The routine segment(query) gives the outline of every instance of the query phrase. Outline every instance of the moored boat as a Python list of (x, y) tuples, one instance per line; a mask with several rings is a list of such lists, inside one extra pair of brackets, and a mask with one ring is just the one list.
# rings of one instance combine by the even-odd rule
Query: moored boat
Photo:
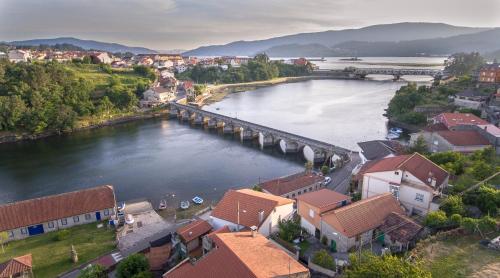
[(158, 208), (159, 210), (163, 210), (167, 208), (167, 203), (165, 199), (161, 199), (163, 200), (160, 200), (160, 203)]
[(180, 207), (182, 208), (180, 209), (188, 209), (190, 205), (189, 201), (181, 201)]
[(202, 204), (204, 200), (200, 197), (199, 196), (195, 196), (192, 200), (195, 204)]
[(395, 127), (393, 127), (389, 129), (390, 134), (391, 133), (395, 133), (399, 134), (403, 133), (403, 130), (401, 128)]
[(393, 133), (391, 132), (387, 134), (386, 139), (391, 140), (392, 140), (400, 138), (400, 134), (398, 133)]

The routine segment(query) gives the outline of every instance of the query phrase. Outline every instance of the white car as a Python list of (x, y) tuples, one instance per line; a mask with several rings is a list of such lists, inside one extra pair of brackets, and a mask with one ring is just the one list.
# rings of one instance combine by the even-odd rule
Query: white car
[(329, 177), (325, 177), (324, 181), (322, 183), (323, 186), (325, 186), (329, 184), (330, 182), (331, 184), (332, 179)]

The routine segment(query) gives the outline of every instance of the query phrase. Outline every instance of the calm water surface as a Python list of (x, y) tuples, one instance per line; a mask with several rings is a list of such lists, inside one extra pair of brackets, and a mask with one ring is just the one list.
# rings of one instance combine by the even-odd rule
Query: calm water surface
[[(36, 141), (0, 145), (0, 203), (9, 202), (80, 189), (103, 184), (114, 184), (119, 201), (144, 197), (156, 201), (167, 195), (176, 195), (171, 201), (190, 199), (196, 194), (208, 200), (219, 198), (229, 188), (245, 187), (256, 183), (261, 179), (267, 179), (293, 173), (303, 169), (303, 162), (300, 157), (284, 156), (274, 150), (261, 151), (250, 143), (242, 144), (236, 140), (171, 120), (147, 120)], [(316, 80), (306, 82), (286, 84), (231, 95), (222, 101), (206, 107), (205, 109), (255, 122), (264, 125), (284, 130), (356, 150), (358, 141), (385, 138), (387, 119), (382, 115), (390, 99), (403, 82)]]

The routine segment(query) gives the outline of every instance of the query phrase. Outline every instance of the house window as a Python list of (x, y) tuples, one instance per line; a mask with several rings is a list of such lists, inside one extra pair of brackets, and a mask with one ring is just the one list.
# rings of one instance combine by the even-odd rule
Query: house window
[(54, 228), (54, 223), (55, 222), (52, 221), (48, 222), (48, 228), (52, 228), (50, 229)]
[(399, 199), (399, 186), (391, 185), (390, 185), (389, 189), (390, 191), (396, 199)]
[(9, 231), (9, 238), (13, 238), (14, 236), (14, 232), (13, 231)]
[(63, 218), (62, 220), (61, 218), (61, 224), (63, 225), (67, 225), (67, 218)]
[(91, 215), (87, 213), (86, 215), (85, 213), (85, 220), (90, 220), (91, 217), (92, 219), (92, 216)]
[(24, 234), (22, 235), (27, 234), (27, 229), (25, 228), (21, 228), (21, 234)]
[(423, 194), (417, 193), (416, 194), (415, 200), (421, 202), (423, 202), (424, 196)]
[(104, 212), (105, 217), (106, 216), (109, 215), (109, 209), (105, 209)]
[(298, 195), (301, 195), (301, 192), (299, 190)]
[(79, 216), (74, 216), (73, 219), (74, 224), (75, 223), (79, 222)]
[(399, 172), (397, 171), (396, 170), (395, 175), (399, 175)]
[(292, 198), (295, 198), (295, 194), (296, 193), (292, 194)]
[(314, 211), (311, 209), (309, 209), (309, 216), (312, 218), (314, 218)]
[(312, 191), (312, 187), (310, 187), (309, 189), (310, 193)]
[(303, 193), (306, 193), (307, 191), (307, 189), (305, 189), (304, 188)]

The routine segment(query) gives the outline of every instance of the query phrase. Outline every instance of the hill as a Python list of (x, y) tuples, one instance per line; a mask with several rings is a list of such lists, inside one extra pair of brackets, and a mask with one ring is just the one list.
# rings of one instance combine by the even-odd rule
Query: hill
[(200, 56), (221, 55), (245, 55), (250, 56), (277, 46), (288, 45), (296, 45), (317, 44), (328, 47), (338, 44), (350, 41), (368, 41), (372, 42), (416, 40), (455, 36), (457, 35), (470, 34), (488, 30), (487, 28), (475, 28), (455, 26), (439, 23), (397, 23), (393, 24), (374, 25), (358, 29), (334, 30), (310, 33), (304, 33), (273, 38), (263, 40), (247, 41), (238, 41), (223, 45), (204, 46), (184, 53), (186, 55)]
[(110, 52), (130, 52), (136, 54), (148, 54), (157, 53), (157, 51), (142, 47), (132, 47), (120, 44), (114, 43), (101, 42), (92, 40), (84, 40), (75, 38), (67, 37), (61, 37), (63, 38), (42, 39), (38, 39), (19, 41), (13, 41), (8, 43), (16, 46), (23, 46), (31, 45), (29, 46), (45, 45), (68, 44), (74, 45), (82, 48), (88, 50), (92, 49)]

